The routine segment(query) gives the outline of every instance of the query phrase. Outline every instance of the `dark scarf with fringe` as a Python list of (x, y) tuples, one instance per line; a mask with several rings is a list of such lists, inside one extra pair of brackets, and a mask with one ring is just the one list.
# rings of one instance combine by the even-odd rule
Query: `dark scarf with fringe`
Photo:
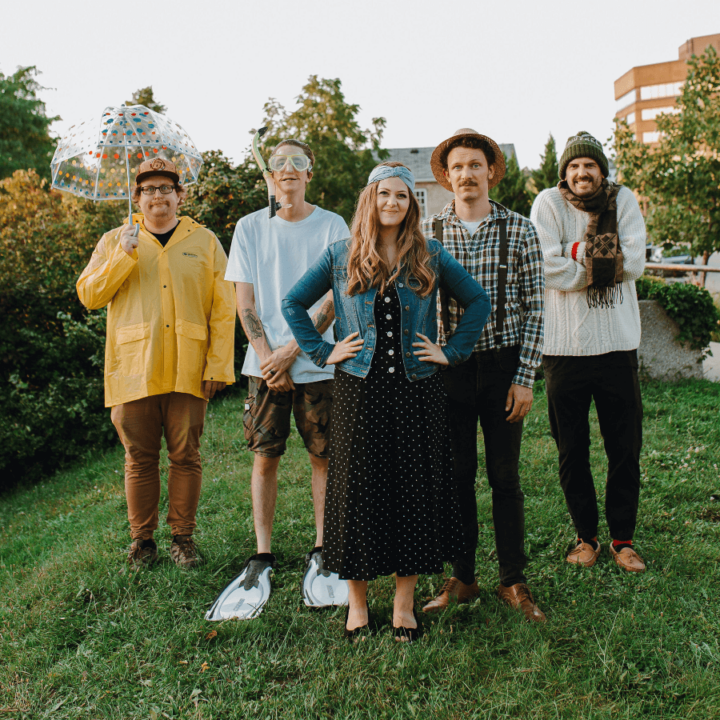
[(559, 183), (558, 187), (564, 198), (577, 209), (588, 213), (590, 217), (584, 238), (585, 246), (585, 255), (584, 262), (588, 280), (587, 299), (589, 308), (613, 308), (618, 304), (622, 304), (623, 257), (617, 232), (617, 196), (621, 186), (604, 179), (597, 192), (587, 198), (581, 198), (572, 193), (565, 179)]

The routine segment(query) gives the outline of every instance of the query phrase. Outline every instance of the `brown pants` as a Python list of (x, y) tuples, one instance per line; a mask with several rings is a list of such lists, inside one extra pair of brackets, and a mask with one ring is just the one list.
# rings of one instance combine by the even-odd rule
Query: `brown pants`
[(170, 463), (168, 475), (169, 506), (167, 520), (173, 535), (191, 535), (196, 525), (196, 513), (201, 489), (202, 473), (199, 449), (207, 405), (206, 401), (189, 394), (172, 392), (167, 394), (155, 395), (112, 407), (111, 416), (125, 450), (125, 488), (132, 539), (151, 539), (158, 526), (158, 507), (160, 496), (159, 456), (164, 428)]

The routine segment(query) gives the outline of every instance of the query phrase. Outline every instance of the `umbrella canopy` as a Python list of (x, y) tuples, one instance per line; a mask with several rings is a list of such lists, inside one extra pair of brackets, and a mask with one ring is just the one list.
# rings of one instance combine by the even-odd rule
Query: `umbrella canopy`
[(130, 192), (139, 165), (146, 160), (159, 156), (176, 164), (182, 185), (196, 182), (203, 162), (201, 155), (188, 135), (178, 123), (141, 105), (125, 107), (107, 107), (100, 118), (72, 126), (59, 142), (51, 162), (52, 187), (97, 201), (112, 200), (130, 200)]

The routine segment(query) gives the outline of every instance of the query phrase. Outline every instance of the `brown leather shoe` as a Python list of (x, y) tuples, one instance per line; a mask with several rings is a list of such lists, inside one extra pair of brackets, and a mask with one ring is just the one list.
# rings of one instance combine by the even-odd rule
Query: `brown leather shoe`
[(618, 553), (611, 543), (610, 548), (610, 552), (618, 566), (630, 572), (644, 572), (646, 567), (643, 561), (636, 551), (630, 547), (624, 547)]
[(429, 613), (439, 612), (447, 608), (450, 603), (454, 602), (458, 603), (467, 602), (479, 595), (479, 588), (476, 580), (471, 584), (466, 584), (455, 577), (446, 580), (442, 587), (439, 595), (423, 607), (422, 612)]
[(523, 583), (517, 583), (507, 588), (501, 584), (498, 589), (497, 593), (500, 600), (514, 608), (521, 610), (524, 614), (527, 620), (538, 622), (546, 622), (546, 616), (535, 603), (528, 586)]
[(598, 541), (596, 550), (590, 543), (578, 542), (575, 548), (567, 555), (566, 560), (568, 563), (579, 564), (589, 568), (594, 565), (600, 553), (601, 546)]

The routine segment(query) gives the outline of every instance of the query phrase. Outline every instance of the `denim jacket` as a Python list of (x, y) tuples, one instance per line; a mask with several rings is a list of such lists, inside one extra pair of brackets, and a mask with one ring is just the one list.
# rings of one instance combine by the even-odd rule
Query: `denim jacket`
[[(324, 341), (316, 329), (307, 311), (321, 297), (333, 290), (338, 337), (344, 338), (356, 331), (366, 341), (357, 356), (338, 363), (337, 367), (354, 376), (366, 377), (370, 369), (376, 343), (376, 323), (373, 310), (378, 288), (371, 288), (364, 293), (351, 296), (347, 294), (347, 267), (350, 242), (348, 238), (331, 244), (320, 258), (292, 288), (282, 303), (282, 312), (300, 347), (317, 366), (324, 367), (333, 348), (332, 344)], [(437, 342), (436, 298), (439, 286), (455, 298), (465, 311), (454, 333), (443, 351), (452, 367), (468, 359), (492, 307), (484, 290), (452, 256), (436, 240), (430, 240), (427, 245), (431, 255), (430, 264), (437, 277), (432, 293), (423, 299), (412, 290), (419, 282), (411, 275), (403, 272), (395, 283), (401, 306), (401, 338), (404, 369), (408, 380), (413, 381), (428, 377), (436, 372), (439, 367), (434, 363), (420, 361), (414, 354), (413, 342), (418, 342), (417, 332), (425, 335), (433, 342)]]

